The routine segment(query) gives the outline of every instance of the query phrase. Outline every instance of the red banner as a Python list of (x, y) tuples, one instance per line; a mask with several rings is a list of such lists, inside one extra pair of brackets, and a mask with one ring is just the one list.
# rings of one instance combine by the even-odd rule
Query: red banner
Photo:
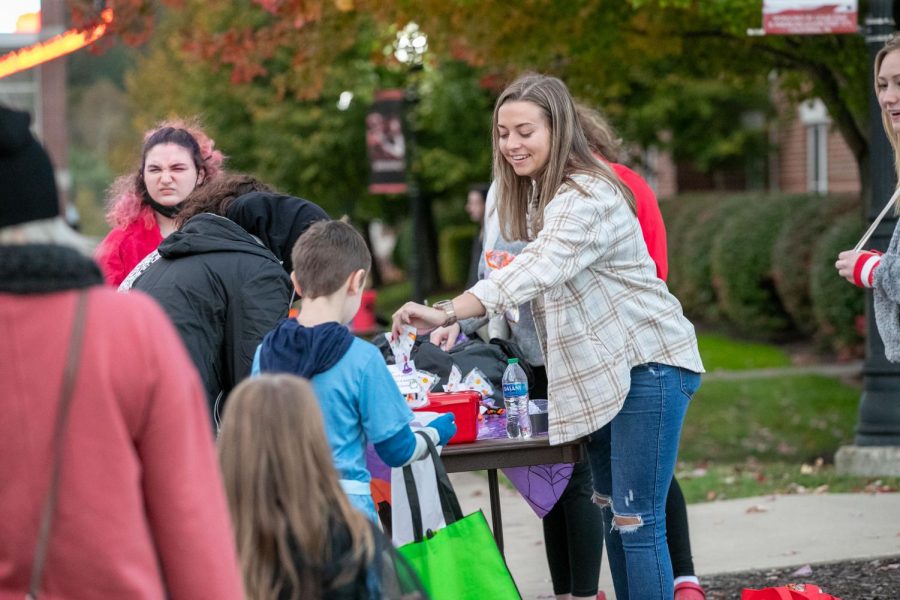
[(366, 141), (370, 167), (370, 179), (369, 192), (373, 194), (401, 194), (407, 192), (406, 175), (406, 153), (403, 122), (404, 95), (402, 90), (395, 89), (376, 92), (375, 100), (366, 118)]
[(852, 0), (763, 0), (763, 29), (767, 35), (801, 35), (858, 33), (858, 25), (857, 0)]

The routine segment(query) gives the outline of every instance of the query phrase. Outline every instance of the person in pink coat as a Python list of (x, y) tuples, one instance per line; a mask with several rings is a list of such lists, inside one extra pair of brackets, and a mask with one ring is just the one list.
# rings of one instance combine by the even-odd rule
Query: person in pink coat
[[(104, 285), (99, 267), (83, 251), (87, 244), (60, 218), (53, 169), (46, 154), (29, 131), (29, 115), (0, 107), (0, 262), (0, 516), (0, 600), (21, 600), (30, 589), (39, 535), (39, 523), (45, 504), (52, 506), (44, 566), (35, 591), (39, 597), (65, 599), (123, 598), (155, 600), (240, 599), (243, 592), (233, 536), (201, 382), (173, 326), (153, 299), (137, 292), (125, 296)], [(59, 447), (61, 460), (54, 462), (54, 433), (62, 396), (63, 374), (76, 321), (76, 304), (86, 297), (80, 358), (75, 371), (73, 391)], [(59, 468), (57, 502), (47, 504), (54, 464)]]
[(120, 177), (111, 187), (107, 219), (112, 229), (99, 246), (95, 256), (108, 283), (117, 287), (139, 262), (158, 247), (162, 240), (175, 230), (175, 218), (190, 192), (215, 178), (221, 172), (224, 158), (222, 153), (214, 149), (214, 142), (195, 124), (179, 120), (162, 122), (158, 127), (147, 132), (142, 150), (140, 167), (134, 173)]

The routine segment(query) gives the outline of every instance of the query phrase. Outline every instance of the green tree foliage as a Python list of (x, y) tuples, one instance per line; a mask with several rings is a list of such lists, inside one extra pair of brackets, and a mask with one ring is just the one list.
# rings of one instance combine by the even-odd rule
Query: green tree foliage
[[(221, 42), (234, 36), (234, 23), (264, 32), (275, 18), (259, 6), (222, 1), (185, 0), (178, 10), (167, 10), (144, 54), (126, 80), (139, 131), (168, 116), (197, 116), (228, 157), (229, 169), (250, 172), (282, 190), (315, 201), (335, 217), (346, 213), (363, 222), (379, 217), (394, 223), (410, 216), (410, 200), (405, 196), (372, 196), (367, 191), (369, 177), (364, 127), (366, 113), (377, 90), (399, 86), (409, 98), (408, 143), (416, 142), (410, 169), (418, 184), (425, 212), (424, 236), (414, 246), (425, 257), (424, 274), (427, 289), (438, 284), (437, 240), (430, 212), (433, 204), (463, 204), (468, 184), (489, 179), (491, 91), (479, 83), (480, 70), (465, 62), (436, 56), (415, 72), (385, 56), (391, 54), (396, 28), (355, 12), (330, 11), (310, 26), (291, 32), (299, 44), (319, 46), (316, 60), (300, 63), (289, 47), (279, 47), (260, 61), (250, 76), (246, 70), (223, 67), (226, 62), (247, 58)], [(461, 211), (440, 209), (439, 213), (465, 223)], [(349, 91), (353, 97), (348, 106), (338, 107), (338, 98)], [(316, 62), (329, 54), (328, 65)]]
[[(496, 86), (523, 70), (539, 70), (563, 77), (577, 96), (602, 107), (633, 140), (647, 144), (672, 129), (671, 146), (677, 155), (690, 158), (709, 171), (734, 162), (742, 152), (760, 152), (761, 137), (758, 126), (739, 126), (743, 114), (757, 109), (772, 74), (792, 99), (819, 97), (825, 101), (834, 122), (856, 157), (866, 189), (868, 156), (866, 100), (869, 89), (867, 55), (861, 36), (848, 35), (748, 37), (746, 31), (761, 24), (760, 0), (567, 0), (527, 0), (515, 3), (460, 0), (254, 0), (249, 2), (163, 0), (163, 4), (189, 16), (181, 20), (180, 49), (216, 68), (226, 69), (233, 84), (262, 81), (286, 97), (316, 98), (322, 95), (349, 50), (356, 48), (375, 66), (388, 66), (390, 34), (409, 21), (416, 21), (429, 36), (429, 52), (439, 64), (451, 57), (482, 69)], [(117, 13), (113, 31), (135, 43), (148, 39), (157, 5), (153, 0), (108, 0)], [(97, 18), (93, 0), (69, 0), (78, 23)], [(685, 116), (680, 125), (665, 121), (675, 113)]]
[[(397, 65), (391, 70), (372, 61), (372, 53), (380, 54), (392, 33), (381, 31), (373, 21), (359, 25), (357, 42), (334, 56), (313, 96), (299, 80), (290, 56), (279, 54), (266, 61), (266, 73), (238, 83), (230, 73), (199, 59), (189, 48), (195, 35), (214, 35), (229, 23), (269, 19), (256, 8), (224, 1), (208, 2), (186, 0), (180, 10), (168, 11), (146, 53), (128, 77), (128, 87), (140, 130), (167, 116), (197, 114), (228, 158), (231, 169), (251, 172), (285, 191), (317, 201), (333, 215), (350, 214), (364, 220), (382, 216), (394, 221), (408, 213), (407, 199), (375, 197), (367, 194), (368, 166), (364, 141), (364, 118), (376, 89), (405, 83), (408, 75)], [(418, 149), (414, 167), (426, 198), (459, 197), (459, 203), (469, 182), (486, 179), (489, 171), (489, 93), (477, 85), (477, 71), (464, 63), (449, 61), (416, 75), (420, 97), (414, 118)], [(345, 111), (338, 108), (337, 101), (343, 91), (350, 91), (354, 97)]]
[(126, 94), (124, 88), (124, 74), (130, 65), (135, 51), (120, 44), (115, 44), (101, 54), (87, 52), (77, 53), (68, 59), (67, 65), (70, 154), (70, 167), (73, 178), (72, 198), (79, 212), (81, 231), (90, 236), (103, 236), (109, 230), (104, 218), (105, 207), (104, 201), (107, 188), (116, 175), (135, 166), (135, 146), (140, 143), (140, 138), (131, 128)]
[[(661, 112), (653, 130), (629, 122), (638, 107), (665, 104), (667, 98), (680, 96), (687, 101), (674, 109), (700, 117), (697, 127), (706, 135), (673, 134), (677, 152), (686, 152), (685, 145), (706, 141), (723, 151), (713, 157), (694, 152), (702, 162), (734, 158), (733, 147), (759, 144), (759, 139), (741, 140), (708, 128), (718, 121), (737, 130), (743, 112), (758, 107), (760, 91), (768, 89), (769, 76), (776, 76), (779, 87), (793, 99), (820, 97), (826, 104), (833, 120), (857, 159), (865, 188), (868, 155), (866, 98), (870, 90), (867, 53), (861, 36), (849, 35), (748, 37), (745, 30), (761, 25), (760, 0), (725, 0), (705, 2), (690, 0), (574, 0), (567, 2), (541, 0), (513, 3), (475, 3), (465, 0), (394, 1), (380, 12), (393, 19), (415, 19), (425, 30), (440, 33), (433, 45), (440, 51), (459, 51), (478, 64), (485, 64), (502, 79), (527, 68), (557, 74), (567, 82), (575, 94), (603, 106), (625, 132), (632, 133), (634, 141), (646, 142), (669, 126)], [(705, 95), (717, 105), (725, 93), (728, 100), (709, 120), (689, 101)]]

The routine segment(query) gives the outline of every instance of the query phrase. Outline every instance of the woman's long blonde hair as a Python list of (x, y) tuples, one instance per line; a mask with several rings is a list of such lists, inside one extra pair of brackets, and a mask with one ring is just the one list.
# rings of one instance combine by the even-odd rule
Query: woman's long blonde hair
[[(874, 73), (873, 82), (876, 98), (881, 94), (878, 88), (878, 75), (883, 61), (888, 54), (900, 50), (900, 35), (893, 35), (879, 51), (876, 56), (874, 66)], [(894, 153), (895, 172), (900, 180), (900, 133), (894, 131), (889, 115), (882, 108), (881, 113), (883, 126), (887, 137), (891, 143)], [(900, 210), (900, 203), (898, 203), (897, 210)]]
[[(577, 173), (590, 174), (606, 181), (619, 191), (633, 212), (636, 212), (634, 197), (630, 190), (624, 186), (610, 167), (593, 156), (576, 113), (572, 97), (564, 83), (557, 78), (538, 74), (527, 74), (518, 78), (503, 91), (495, 104), (492, 127), (493, 153), (493, 178), (497, 185), (499, 218), (505, 239), (531, 241), (543, 228), (543, 211), (564, 184), (568, 184), (586, 194), (570, 177)], [(505, 103), (515, 101), (526, 101), (535, 104), (546, 118), (550, 133), (550, 150), (547, 164), (537, 176), (534, 190), (531, 178), (517, 175), (500, 151), (498, 126), (499, 110)], [(533, 192), (536, 198), (529, 231), (527, 215)]]
[(599, 111), (581, 102), (575, 102), (575, 107), (577, 118), (583, 129), (586, 139), (591, 150), (607, 161), (615, 163), (620, 162), (622, 151), (622, 139), (618, 137), (615, 131), (610, 124)]
[[(308, 381), (292, 375), (264, 375), (244, 381), (236, 387), (228, 399), (218, 442), (220, 462), (236, 538), (246, 594), (250, 600), (273, 600), (288, 589), (295, 599), (318, 599), (323, 595), (323, 570), (340, 559), (347, 566), (333, 583), (336, 587), (352, 581), (373, 557), (373, 539), (368, 519), (352, 507), (341, 489), (315, 394)], [(351, 541), (350, 558), (331, 556), (331, 534), (335, 526), (345, 526)]]

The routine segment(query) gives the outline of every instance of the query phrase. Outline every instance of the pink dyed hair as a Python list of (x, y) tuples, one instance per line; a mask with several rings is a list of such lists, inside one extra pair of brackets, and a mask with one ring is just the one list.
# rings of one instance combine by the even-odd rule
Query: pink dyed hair
[[(139, 219), (149, 228), (155, 225), (154, 211), (151, 207), (143, 203), (137, 171), (130, 174), (121, 176), (114, 181), (107, 194), (107, 208), (106, 219), (110, 226), (116, 228), (125, 228)], [(222, 171), (225, 155), (214, 148), (215, 142), (202, 130), (197, 119), (173, 119), (160, 122), (154, 128), (147, 131), (144, 136), (145, 144), (153, 134), (162, 129), (168, 127), (185, 130), (192, 135), (199, 145), (205, 172), (204, 183), (216, 178)], [(150, 149), (145, 147), (142, 150), (142, 159)]]

